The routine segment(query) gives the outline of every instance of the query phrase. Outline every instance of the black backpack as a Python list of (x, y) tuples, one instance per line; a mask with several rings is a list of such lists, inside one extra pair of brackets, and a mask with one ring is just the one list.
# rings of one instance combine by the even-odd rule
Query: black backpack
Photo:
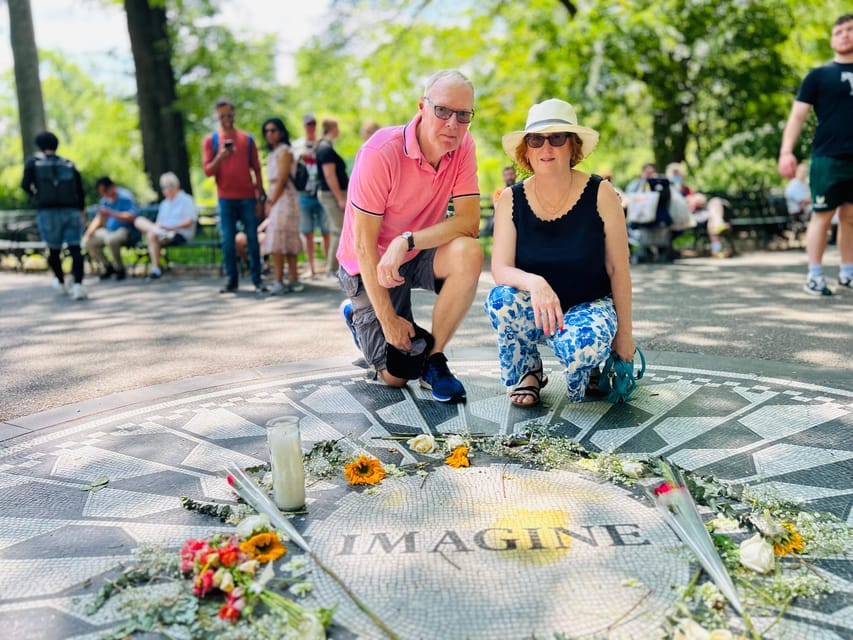
[(36, 190), (36, 200), (38, 208), (59, 208), (63, 207), (74, 208), (79, 207), (80, 199), (77, 187), (77, 172), (73, 162), (61, 157), (51, 154), (35, 158), (34, 167), (34, 182)]
[(295, 174), (291, 179), (297, 191), (305, 191), (310, 178), (307, 167), (301, 159), (296, 162), (296, 169)]

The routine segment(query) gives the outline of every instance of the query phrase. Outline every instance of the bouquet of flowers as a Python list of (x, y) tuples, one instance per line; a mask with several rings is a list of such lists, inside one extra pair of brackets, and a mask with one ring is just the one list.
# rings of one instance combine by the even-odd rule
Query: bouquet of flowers
[(180, 569), (183, 574), (192, 576), (193, 592), (199, 599), (223, 597), (224, 601), (218, 612), (219, 618), (236, 623), (242, 616), (250, 616), (260, 603), (288, 624), (300, 638), (325, 638), (325, 629), (331, 621), (332, 611), (324, 609), (316, 610), (305, 609), (292, 600), (266, 587), (275, 575), (272, 563), (285, 554), (287, 550), (265, 516), (252, 516), (238, 524), (236, 536), (215, 535), (208, 539), (191, 539), (186, 541), (180, 552), (181, 563)]
[(681, 473), (664, 461), (660, 461), (660, 470), (664, 481), (654, 487), (651, 493), (652, 499), (667, 522), (682, 542), (690, 548), (708, 574), (733, 607), (739, 614), (743, 614), (743, 609), (731, 578), (715, 548)]

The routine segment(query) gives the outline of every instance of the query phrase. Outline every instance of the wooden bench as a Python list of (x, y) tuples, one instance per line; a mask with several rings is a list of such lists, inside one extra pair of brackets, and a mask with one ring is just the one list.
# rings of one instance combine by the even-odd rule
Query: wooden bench
[[(15, 256), (15, 270), (24, 270), (28, 256), (38, 254), (46, 257), (48, 247), (40, 238), (36, 223), (36, 210), (7, 210), (0, 212), (0, 255)], [(221, 270), (221, 241), (215, 208), (201, 208), (195, 236), (191, 242), (180, 246), (164, 247), (161, 252), (161, 257), (167, 270), (171, 264), (180, 262), (176, 259), (185, 251), (200, 248), (205, 249), (207, 257), (203, 266), (216, 266)], [(145, 235), (138, 242), (125, 248), (124, 255), (132, 274), (142, 267), (146, 275), (151, 267)], [(139, 214), (153, 221), (156, 219), (158, 209), (157, 205), (149, 205), (139, 209)], [(92, 220), (98, 207), (94, 205), (87, 208), (87, 219)]]
[[(730, 226), (730, 230), (721, 237), (733, 252), (736, 244), (750, 243), (760, 247), (766, 247), (775, 242), (780, 242), (789, 247), (800, 239), (803, 229), (797, 226), (795, 219), (789, 215), (784, 197), (771, 195), (763, 191), (733, 192), (710, 192), (706, 194), (709, 200), (714, 197), (720, 197), (724, 202), (724, 219)], [(701, 224), (692, 229), (694, 251), (706, 246), (710, 243), (705, 225)]]

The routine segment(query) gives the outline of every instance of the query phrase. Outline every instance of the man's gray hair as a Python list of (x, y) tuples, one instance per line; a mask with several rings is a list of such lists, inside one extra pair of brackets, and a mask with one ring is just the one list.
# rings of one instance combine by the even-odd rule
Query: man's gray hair
[(180, 188), (180, 181), (176, 174), (172, 172), (166, 172), (161, 175), (159, 180), (159, 184), (161, 188)]
[(470, 79), (459, 71), (455, 69), (448, 69), (439, 71), (430, 76), (425, 82), (423, 94), (424, 97), (429, 97), (429, 93), (432, 87), (439, 81), (446, 81), (452, 84), (459, 84), (467, 86), (474, 92), (474, 86)]

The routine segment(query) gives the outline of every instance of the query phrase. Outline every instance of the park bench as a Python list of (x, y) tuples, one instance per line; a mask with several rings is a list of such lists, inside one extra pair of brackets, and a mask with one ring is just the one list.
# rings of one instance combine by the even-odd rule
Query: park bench
[[(36, 211), (31, 209), (0, 211), (0, 256), (14, 256), (16, 270), (24, 270), (28, 256), (36, 255), (47, 256), (47, 246), (40, 238), (36, 222)], [(215, 208), (200, 208), (196, 234), (192, 241), (184, 245), (162, 248), (161, 257), (168, 270), (170, 264), (181, 262), (177, 259), (189, 251), (203, 249), (205, 257), (203, 264), (207, 266), (220, 265), (220, 236)], [(143, 234), (138, 242), (126, 248), (124, 255), (133, 273), (141, 266), (146, 274), (150, 266), (146, 240)], [(140, 208), (139, 214), (153, 221), (156, 217), (158, 208), (155, 204)], [(87, 217), (90, 221), (94, 217), (97, 207), (93, 205), (87, 208)]]
[[(736, 244), (750, 243), (758, 247), (766, 247), (774, 243), (780, 243), (787, 247), (801, 242), (804, 228), (796, 219), (789, 215), (784, 197), (769, 194), (764, 191), (749, 191), (745, 192), (710, 192), (706, 194), (708, 198), (719, 197), (724, 201), (725, 209), (724, 218), (731, 228), (722, 238), (733, 252)], [(704, 224), (691, 229), (694, 251), (707, 247), (710, 241)]]

